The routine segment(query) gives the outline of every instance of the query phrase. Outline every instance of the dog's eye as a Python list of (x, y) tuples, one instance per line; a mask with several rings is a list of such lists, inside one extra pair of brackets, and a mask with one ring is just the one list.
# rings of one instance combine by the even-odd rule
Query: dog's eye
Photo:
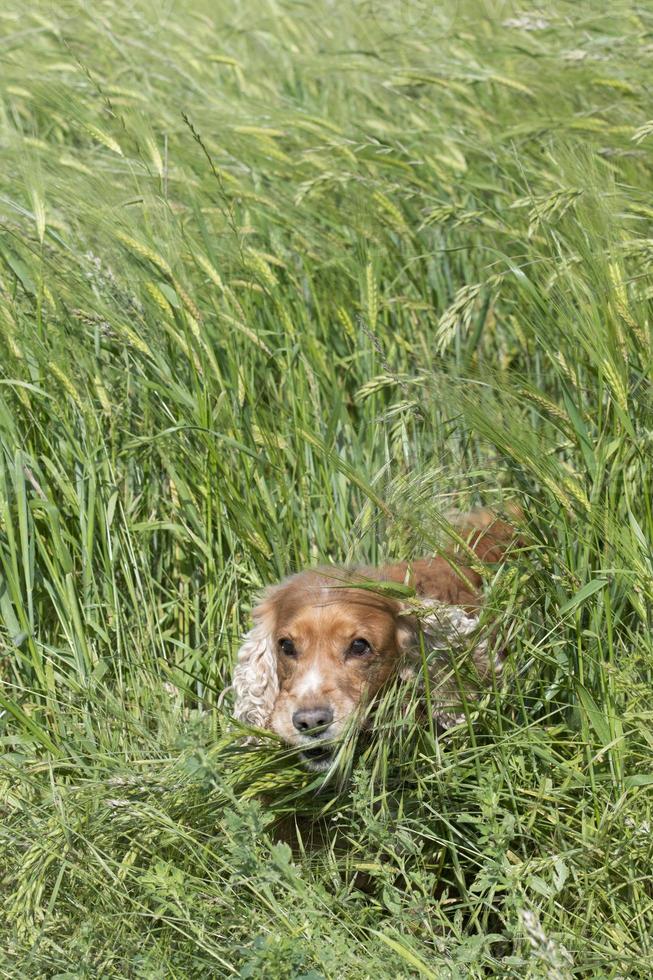
[(371, 650), (370, 644), (363, 638), (355, 638), (350, 646), (348, 653), (354, 656), (363, 656)]
[(296, 652), (295, 646), (291, 640), (286, 638), (283, 638), (278, 641), (280, 650), (287, 656), (294, 656)]

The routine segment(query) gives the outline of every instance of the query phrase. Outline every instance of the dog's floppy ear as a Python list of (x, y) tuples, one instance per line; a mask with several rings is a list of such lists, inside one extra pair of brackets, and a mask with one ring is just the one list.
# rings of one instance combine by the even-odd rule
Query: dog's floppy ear
[(266, 590), (262, 599), (253, 611), (254, 626), (246, 635), (239, 651), (233, 678), (233, 686), (236, 696), (234, 708), (234, 717), (243, 723), (262, 728), (266, 727), (278, 694), (278, 684), (276, 658), (274, 643), (274, 610), (276, 586)]
[[(422, 599), (417, 603), (402, 604), (401, 614), (398, 618), (398, 643), (406, 658), (402, 676), (406, 678), (417, 675), (421, 667), (421, 644), (427, 657), (433, 716), (443, 728), (451, 727), (465, 717), (454, 709), (461, 704), (461, 685), (464, 685), (464, 696), (473, 700), (492, 675), (500, 672), (500, 664), (491, 665), (488, 653), (488, 639), (473, 638), (479, 624), (479, 618), (459, 607), (446, 604), (434, 599)], [(459, 681), (461, 673), (464, 679)]]

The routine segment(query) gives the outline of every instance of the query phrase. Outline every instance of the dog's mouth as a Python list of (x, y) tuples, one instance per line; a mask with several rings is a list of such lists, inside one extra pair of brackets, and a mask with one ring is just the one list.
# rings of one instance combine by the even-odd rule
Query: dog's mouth
[(335, 756), (335, 750), (333, 746), (327, 745), (319, 745), (314, 747), (305, 749), (300, 753), (300, 757), (305, 766), (314, 771), (323, 771), (329, 769)]

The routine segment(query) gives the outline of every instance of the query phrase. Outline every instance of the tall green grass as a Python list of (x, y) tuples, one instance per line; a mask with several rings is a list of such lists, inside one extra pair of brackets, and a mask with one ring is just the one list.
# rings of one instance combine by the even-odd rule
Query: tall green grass
[[(650, 976), (653, 913), (651, 821), (653, 524), (651, 467), (652, 59), (653, 10), (648, 5), (554, 2), (537, 12), (498, 2), (196, 2), (7, 3), (0, 10), (2, 54), (0, 209), (0, 965), (5, 976), (330, 978)], [(347, 760), (350, 776), (322, 787), (273, 741), (256, 749), (240, 745), (221, 697), (257, 588), (309, 563), (411, 558), (441, 546), (448, 513), (480, 502), (501, 507), (516, 499), (525, 509), (529, 544), (517, 561), (488, 578), (488, 607), (498, 616), (510, 654), (505, 685), (468, 708), (466, 721), (443, 737), (419, 720), (414, 697), (401, 717), (391, 696), (380, 710), (379, 737)]]

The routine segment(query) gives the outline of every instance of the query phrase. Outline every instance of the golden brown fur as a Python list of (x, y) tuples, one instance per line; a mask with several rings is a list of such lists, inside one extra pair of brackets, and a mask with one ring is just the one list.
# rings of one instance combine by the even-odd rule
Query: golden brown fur
[[(312, 769), (327, 769), (332, 760), (332, 746), (359, 709), (370, 703), (417, 649), (420, 629), (433, 649), (444, 651), (460, 644), (460, 638), (474, 633), (481, 601), (479, 564), (500, 561), (515, 538), (514, 529), (487, 511), (477, 511), (459, 531), (469, 544), (470, 553), (466, 559), (449, 555), (354, 570), (326, 568), (303, 571), (267, 589), (253, 614), (255, 624), (241, 648), (233, 683), (237, 694), (235, 716), (243, 722), (273, 731), (289, 744), (303, 749), (303, 760)], [(385, 586), (374, 592), (369, 580), (411, 586), (429, 609), (426, 619), (417, 615), (413, 604), (388, 594)], [(433, 677), (438, 689), (434, 703), (442, 718), (453, 701), (452, 686), (437, 669)], [(470, 653), (482, 678), (491, 674), (493, 667), (487, 657), (487, 640), (480, 641)]]

